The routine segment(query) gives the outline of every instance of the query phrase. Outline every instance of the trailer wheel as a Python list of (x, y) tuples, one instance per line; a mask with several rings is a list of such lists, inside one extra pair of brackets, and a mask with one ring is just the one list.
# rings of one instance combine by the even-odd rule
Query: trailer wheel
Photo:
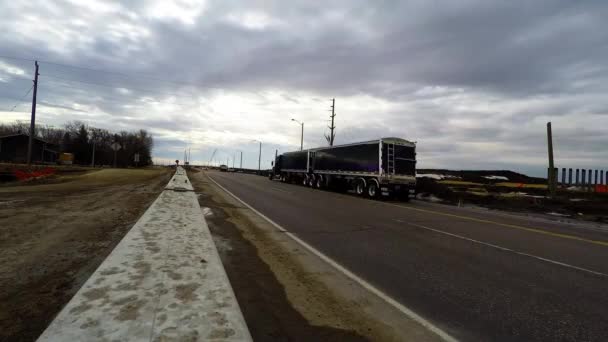
[(316, 176), (312, 175), (311, 175), (308, 180), (308, 184), (307, 185), (312, 188), (314, 188), (316, 181)]
[(302, 180), (302, 184), (303, 186), (307, 186), (308, 182), (308, 175), (305, 175)]
[(322, 176), (318, 176), (317, 178), (316, 176), (315, 186), (313, 186), (317, 189), (321, 189), (323, 186), (323, 178)]
[(355, 186), (355, 193), (360, 196), (362, 196), (365, 192), (365, 182), (362, 180), (357, 180)]
[(379, 187), (377, 181), (373, 180), (372, 180), (368, 182), (367, 189), (367, 194), (369, 198), (374, 199), (378, 197), (379, 195)]

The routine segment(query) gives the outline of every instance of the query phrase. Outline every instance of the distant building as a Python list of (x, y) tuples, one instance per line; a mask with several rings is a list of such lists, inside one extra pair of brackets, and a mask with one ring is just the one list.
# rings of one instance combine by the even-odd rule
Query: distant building
[[(0, 162), (25, 163), (27, 162), (27, 155), (29, 140), (29, 135), (21, 133), (19, 134), (0, 136)], [(49, 143), (39, 138), (33, 138), (32, 155), (32, 163), (55, 163), (58, 157), (57, 146)]]

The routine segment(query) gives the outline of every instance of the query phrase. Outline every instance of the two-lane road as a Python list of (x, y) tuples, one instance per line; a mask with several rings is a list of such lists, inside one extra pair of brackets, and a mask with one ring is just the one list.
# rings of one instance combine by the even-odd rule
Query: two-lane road
[(604, 341), (608, 339), (608, 233), (545, 221), (422, 203), (392, 203), (367, 200), (348, 195), (316, 190), (245, 174), (209, 172), (211, 178), (257, 210), (343, 266), (454, 337), (462, 340), (557, 341)]

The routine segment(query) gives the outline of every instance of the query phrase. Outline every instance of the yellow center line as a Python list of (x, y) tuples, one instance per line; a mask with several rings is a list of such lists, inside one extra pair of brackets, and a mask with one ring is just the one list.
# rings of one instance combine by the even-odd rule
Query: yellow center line
[(389, 205), (405, 209), (422, 212), (435, 214), (449, 217), (453, 217), (478, 222), (492, 224), (509, 228), (521, 230), (560, 238), (579, 241), (602, 246), (608, 247), (608, 241), (595, 240), (583, 238), (578, 236), (560, 233), (551, 232), (543, 229), (526, 227), (517, 225), (498, 222), (484, 219), (480, 219), (472, 217), (446, 213), (438, 211), (417, 208), (389, 203), (384, 203)]

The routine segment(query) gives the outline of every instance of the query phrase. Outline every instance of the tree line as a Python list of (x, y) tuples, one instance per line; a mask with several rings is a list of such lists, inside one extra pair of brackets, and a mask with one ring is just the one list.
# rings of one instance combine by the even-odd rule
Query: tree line
[[(120, 167), (137, 166), (145, 166), (153, 164), (151, 154), (153, 146), (153, 137), (145, 130), (112, 132), (108, 130), (90, 126), (78, 121), (67, 122), (62, 128), (45, 125), (35, 125), (35, 136), (54, 146), (50, 148), (63, 153), (72, 153), (74, 157), (74, 164), (91, 165), (94, 149), (94, 163), (99, 166), (106, 165), (114, 165), (114, 151), (110, 146), (115, 142), (121, 145), (121, 149), (116, 152), (116, 165)], [(0, 136), (23, 133), (29, 134), (29, 123), (19, 121), (14, 123), (0, 124)], [(139, 162), (135, 162), (135, 154), (139, 154)]]

